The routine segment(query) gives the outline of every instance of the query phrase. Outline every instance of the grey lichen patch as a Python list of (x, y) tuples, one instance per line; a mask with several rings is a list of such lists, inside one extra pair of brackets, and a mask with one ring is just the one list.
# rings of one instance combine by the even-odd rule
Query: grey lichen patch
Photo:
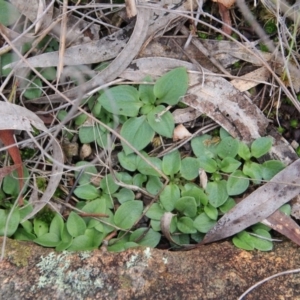
[(148, 247), (143, 251), (143, 255), (137, 254), (135, 254), (131, 255), (129, 259), (126, 263), (126, 265), (127, 269), (136, 266), (140, 266), (147, 267), (148, 265), (148, 261), (151, 257), (151, 248)]
[[(61, 296), (68, 296), (73, 298), (71, 299), (82, 299), (92, 292), (94, 293), (98, 290), (104, 288), (104, 282), (99, 269), (91, 267), (84, 267), (76, 268), (72, 267), (72, 254), (69, 252), (63, 252), (62, 254), (58, 255), (52, 252), (45, 257), (41, 257), (41, 261), (37, 265), (40, 271), (41, 275), (36, 285), (32, 285), (32, 291), (48, 288), (55, 287), (57, 292)], [(89, 258), (91, 254), (87, 252), (83, 252), (77, 255), (82, 260)]]

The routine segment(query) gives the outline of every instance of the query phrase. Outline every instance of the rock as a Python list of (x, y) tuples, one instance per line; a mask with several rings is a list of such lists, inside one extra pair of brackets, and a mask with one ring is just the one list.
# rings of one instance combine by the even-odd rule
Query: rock
[[(28, 242), (23, 242), (7, 239), (5, 249), (5, 257), (0, 266), (0, 299), (170, 299), (226, 299), (236, 299), (250, 286), (266, 277), (285, 270), (298, 268), (300, 264), (299, 246), (287, 241), (276, 245), (273, 252), (244, 251), (236, 248), (229, 242), (215, 243), (189, 251), (179, 251), (175, 252), (146, 248), (138, 248), (119, 253), (111, 253), (101, 250), (89, 252), (55, 252), (51, 249), (44, 248)], [(292, 274), (278, 277), (259, 286), (243, 299), (300, 299), (300, 274)]]

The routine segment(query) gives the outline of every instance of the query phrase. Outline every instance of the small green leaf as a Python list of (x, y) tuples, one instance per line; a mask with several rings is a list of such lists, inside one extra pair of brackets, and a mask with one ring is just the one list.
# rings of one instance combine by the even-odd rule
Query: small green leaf
[(160, 190), (162, 189), (163, 185), (159, 177), (155, 176), (148, 176), (148, 180), (146, 185), (146, 189), (149, 193), (153, 195), (157, 195)]
[[(273, 248), (273, 244), (270, 240), (272, 238), (269, 232), (263, 229), (257, 229), (253, 232), (257, 235), (263, 237), (261, 238), (256, 236), (250, 235), (251, 237), (253, 246), (258, 250), (263, 251), (271, 251)], [(268, 238), (266, 239), (263, 238)]]
[(145, 82), (149, 82), (151, 84), (140, 84), (139, 87), (139, 97), (143, 103), (150, 104), (154, 104), (156, 99), (153, 90), (153, 81), (151, 77), (149, 76), (148, 76), (142, 80)]
[(210, 182), (208, 183), (206, 188), (206, 192), (208, 195), (209, 202), (213, 207), (217, 208), (225, 203), (228, 198), (228, 194), (226, 188), (226, 182), (225, 180), (221, 180), (221, 181), (214, 182)]
[(98, 174), (98, 172), (95, 166), (92, 164), (85, 161), (78, 161), (75, 166), (78, 167), (83, 167), (83, 171), (80, 170), (80, 171), (75, 170), (75, 177), (77, 178), (79, 175), (80, 173), (80, 177), (78, 183), (81, 185), (89, 184), (91, 180), (92, 177)]
[(207, 233), (216, 223), (217, 222), (209, 218), (206, 214), (207, 213), (200, 213), (202, 214), (198, 215), (194, 221), (194, 226), (199, 232), (203, 233)]
[(165, 175), (172, 176), (179, 172), (181, 164), (181, 159), (180, 152), (177, 150), (170, 152), (163, 157), (162, 164), (162, 171), (163, 171)]
[(49, 227), (47, 223), (39, 219), (35, 218), (33, 222), (34, 226), (34, 233), (35, 233), (37, 237), (39, 237), (47, 233), (48, 233)]
[(151, 219), (160, 221), (161, 219), (161, 218), (165, 212), (163, 208), (157, 203), (153, 203), (146, 213), (146, 216)]
[(15, 6), (8, 2), (3, 0), (0, 0), (0, 23), (4, 25), (4, 26), (8, 26), (12, 25), (19, 19), (20, 15), (19, 11), (17, 10)]
[(38, 244), (44, 247), (55, 247), (61, 242), (59, 236), (53, 233), (47, 233), (40, 236), (34, 240), (33, 241)]
[(187, 217), (180, 217), (182, 218), (178, 218), (177, 225), (178, 230), (182, 232), (183, 233), (188, 234), (192, 234), (197, 232), (196, 228), (194, 226), (194, 222), (191, 218)]
[(27, 232), (24, 228), (20, 228), (20, 226), (16, 231), (13, 236), (14, 239), (24, 241), (32, 241), (37, 238), (36, 237), (35, 235), (29, 232)]
[(290, 204), (285, 204), (279, 208), (279, 210), (288, 216), (292, 215), (291, 214), (291, 211), (292, 209)]
[(140, 187), (144, 186), (143, 185), (143, 182), (144, 184), (147, 180), (147, 176), (143, 174), (137, 173), (139, 174), (136, 174), (133, 178), (133, 185)]
[[(4, 177), (3, 182), (3, 191), (7, 194), (17, 197), (20, 191), (19, 178), (19, 177), (15, 169), (11, 174)], [(28, 179), (29, 175), (28, 169), (24, 167), (23, 170), (23, 175), (24, 181), (26, 181)]]
[(156, 107), (147, 114), (147, 119), (149, 124), (154, 131), (160, 135), (168, 138), (172, 138), (175, 125), (173, 116), (170, 111), (166, 111), (162, 114), (159, 114), (166, 109), (161, 105)]
[(101, 198), (92, 201), (83, 206), (81, 210), (86, 213), (101, 213), (105, 214), (106, 210), (106, 203), (105, 199), (101, 199)]
[(187, 196), (189, 196), (194, 197), (194, 198), (198, 207), (200, 204), (205, 205), (207, 205), (208, 201), (208, 197), (205, 193), (203, 189), (193, 183), (188, 183), (184, 185), (184, 188), (181, 193), (182, 197)]
[(175, 207), (175, 203), (180, 197), (180, 191), (179, 186), (173, 183), (168, 184), (161, 193), (159, 198), (162, 205), (167, 212), (171, 212), (174, 208)]
[(32, 79), (30, 84), (26, 88), (25, 92), (24, 93), (24, 97), (30, 100), (41, 97), (42, 93), (42, 82), (40, 78), (36, 77), (37, 78)]
[(70, 246), (67, 250), (70, 251), (86, 251), (94, 249), (95, 247), (91, 238), (85, 235), (81, 235), (74, 238)]
[(285, 168), (285, 166), (282, 162), (275, 160), (271, 160), (264, 162), (262, 166), (262, 175), (263, 179), (268, 180), (272, 179), (275, 175)]
[(90, 143), (96, 140), (97, 133), (96, 130), (97, 127), (91, 126), (83, 126), (79, 128), (79, 138), (81, 143), (86, 144)]
[(249, 186), (249, 178), (244, 175), (242, 171), (238, 170), (237, 170), (230, 175), (227, 182), (227, 189), (228, 195), (232, 196), (235, 195), (239, 195), (246, 191)]
[(238, 154), (240, 157), (246, 161), (250, 159), (251, 157), (251, 153), (249, 147), (244, 143), (240, 141), (239, 143)]
[[(132, 146), (138, 150), (142, 150), (143, 149), (150, 143), (154, 136), (154, 130), (151, 128), (146, 119), (146, 116), (140, 116), (142, 117), (131, 118), (126, 121), (123, 125), (120, 132), (121, 136), (129, 142)], [(126, 155), (133, 153), (133, 150), (126, 145), (123, 141), (121, 141), (124, 151)]]
[(260, 184), (262, 177), (262, 172), (263, 168), (262, 165), (259, 164), (251, 161), (248, 161), (244, 164), (243, 169), (243, 173), (253, 179), (256, 179), (252, 181), (255, 184)]
[[(159, 176), (159, 173), (149, 164), (144, 160), (142, 158), (138, 157), (137, 160), (137, 168), (140, 173), (146, 175)], [(144, 155), (150, 163), (154, 165), (158, 170), (161, 170), (162, 168), (162, 162), (159, 158), (155, 157), (150, 157), (146, 155)]]
[(204, 134), (204, 135), (192, 139), (191, 143), (192, 149), (195, 155), (198, 157), (206, 156), (210, 158), (214, 158), (216, 156), (217, 144), (212, 142), (212, 136), (210, 135)]
[(241, 249), (248, 250), (254, 250), (253, 242), (250, 235), (247, 232), (243, 231), (234, 236), (232, 240), (234, 245), (239, 248)]
[(197, 211), (197, 207), (195, 199), (192, 197), (181, 197), (183, 198), (179, 198), (175, 203), (175, 209), (179, 211), (183, 214), (187, 216), (192, 218), (196, 216)]
[(141, 216), (143, 209), (143, 202), (141, 201), (131, 200), (133, 201), (128, 201), (122, 204), (117, 210), (114, 217), (114, 221), (117, 226), (123, 229), (130, 229), (139, 218)]
[(165, 74), (157, 80), (154, 86), (154, 94), (158, 99), (157, 104), (165, 103), (169, 105), (174, 105), (178, 103), (181, 97), (185, 95), (187, 91), (188, 85), (188, 75), (186, 69), (182, 67), (174, 69)]
[(133, 172), (135, 171), (137, 167), (136, 162), (137, 155), (133, 153), (126, 155), (123, 151), (118, 153), (118, 159), (122, 167), (127, 170)]
[(77, 237), (84, 234), (84, 233), (86, 229), (86, 225), (84, 221), (80, 216), (73, 212), (71, 212), (68, 218), (66, 223), (67, 229), (71, 236), (73, 237)]
[(234, 200), (234, 199), (229, 197), (224, 204), (219, 207), (219, 209), (222, 213), (226, 213), (227, 212), (235, 206), (236, 204)]
[(104, 193), (109, 194), (109, 195), (115, 193), (119, 188), (119, 184), (118, 186), (115, 182), (115, 180), (111, 174), (108, 174), (102, 178), (100, 182), (100, 186)]
[(241, 162), (231, 157), (226, 157), (221, 161), (220, 166), (221, 171), (228, 173), (231, 173), (238, 169), (241, 164)]
[(57, 76), (57, 71), (55, 67), (49, 67), (45, 68), (40, 72), (43, 77), (48, 80), (51, 81), (55, 80)]
[(210, 205), (206, 205), (205, 207), (204, 205), (204, 211), (210, 219), (215, 220), (217, 220), (218, 216), (218, 209)]
[(136, 230), (130, 235), (130, 236), (129, 240), (138, 244), (139, 245), (154, 248), (157, 246), (160, 240), (161, 236), (161, 234), (157, 232), (150, 228), (148, 231), (148, 228), (140, 228)]
[(213, 173), (216, 172), (217, 168), (217, 164), (216, 160), (204, 155), (202, 156), (201, 156), (197, 159), (199, 163), (199, 167), (205, 171), (209, 173)]
[(60, 238), (63, 231), (64, 226), (64, 222), (61, 216), (57, 213), (56, 214), (52, 220), (50, 226), (49, 233), (52, 233), (56, 235)]
[[(4, 54), (0, 56), (1, 68), (1, 76), (6, 76), (13, 70), (10, 68), (6, 68), (4, 69), (5, 66), (17, 60), (17, 56), (13, 53), (4, 53)], [(0, 19), (1, 17), (1, 12), (2, 12), (0, 7)], [(0, 22), (1, 24), (1, 20)]]
[(108, 89), (102, 94), (99, 96), (98, 100), (101, 104), (107, 111), (116, 115), (122, 115), (130, 117), (136, 117), (141, 106), (142, 106), (142, 102), (139, 99), (139, 94), (136, 88), (128, 85), (121, 85), (123, 86), (118, 86)]
[(269, 152), (272, 146), (272, 138), (270, 137), (262, 137), (257, 139), (252, 143), (251, 148), (251, 154), (256, 158), (258, 158)]
[(86, 200), (92, 200), (100, 196), (100, 192), (99, 191), (97, 188), (90, 184), (86, 184), (78, 187), (74, 190), (74, 193), (78, 198)]
[(224, 159), (225, 158), (230, 157), (234, 158), (237, 155), (239, 147), (239, 141), (231, 137), (227, 137), (223, 139), (220, 142), (217, 147), (217, 152), (218, 156)]
[(157, 220), (151, 219), (150, 224), (151, 228), (155, 231), (161, 231), (160, 220)]
[(0, 236), (5, 236), (9, 237), (13, 235), (17, 229), (19, 225), (20, 219), (20, 214), (18, 209), (14, 209), (10, 216), (10, 210), (6, 210), (0, 209)]
[(133, 191), (129, 189), (125, 188), (121, 188), (117, 194), (116, 192), (113, 196), (117, 198), (119, 203), (121, 204), (127, 201), (133, 200), (135, 199), (135, 195)]
[(181, 162), (180, 173), (183, 178), (187, 180), (192, 180), (199, 176), (199, 163), (197, 159), (192, 157), (185, 157)]

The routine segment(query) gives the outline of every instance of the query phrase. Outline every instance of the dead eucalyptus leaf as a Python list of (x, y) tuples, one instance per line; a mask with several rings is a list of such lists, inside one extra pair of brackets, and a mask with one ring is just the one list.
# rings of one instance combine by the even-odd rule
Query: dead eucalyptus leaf
[(300, 245), (300, 228), (298, 224), (289, 216), (288, 216), (279, 210), (277, 210), (265, 220), (261, 221), (261, 223), (262, 223), (273, 229), (277, 231), (291, 240), (297, 244)]
[(173, 239), (170, 232), (170, 227), (173, 216), (177, 215), (169, 212), (165, 212), (162, 217), (160, 222), (161, 230), (163, 234), (168, 240), (170, 242), (178, 246), (182, 247), (183, 246), (179, 244), (175, 241)]
[(235, 2), (235, 0), (213, 0), (213, 2), (218, 2), (216, 3), (224, 5), (226, 8), (231, 8)]
[(277, 210), (277, 209), (300, 193), (300, 158), (294, 162), (272, 178), (271, 181), (262, 186), (240, 202), (231, 210), (222, 217), (212, 229), (208, 232), (203, 241), (203, 243), (208, 243), (229, 237), (239, 232), (252, 225), (262, 221), (267, 218)]

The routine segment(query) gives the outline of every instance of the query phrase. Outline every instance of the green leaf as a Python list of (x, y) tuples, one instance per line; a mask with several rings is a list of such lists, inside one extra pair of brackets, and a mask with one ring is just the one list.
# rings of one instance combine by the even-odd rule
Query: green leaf
[(36, 77), (37, 78), (31, 79), (31, 82), (27, 88), (26, 86), (26, 89), (24, 93), (24, 97), (30, 100), (41, 97), (42, 93), (42, 82), (40, 78)]
[(279, 208), (279, 210), (288, 216), (292, 215), (291, 214), (291, 211), (292, 209), (290, 204), (285, 204)]
[(165, 212), (165, 210), (157, 203), (153, 203), (146, 213), (146, 216), (151, 219), (160, 221), (161, 219), (161, 218)]
[(170, 71), (161, 77), (157, 80), (154, 86), (154, 93), (158, 100), (156, 103), (157, 104), (165, 103), (169, 105), (174, 105), (178, 103), (181, 97), (185, 95), (187, 91), (188, 85), (188, 75), (186, 69), (182, 67), (180, 67)]
[(53, 233), (47, 233), (40, 236), (34, 240), (33, 241), (38, 244), (44, 247), (55, 247), (61, 242), (59, 236)]
[(36, 237), (35, 235), (29, 232), (27, 232), (24, 228), (20, 228), (20, 226), (16, 231), (13, 236), (14, 239), (24, 241), (32, 241), (37, 238)]
[(137, 167), (136, 163), (137, 155), (134, 153), (130, 153), (132, 154), (126, 155), (123, 151), (118, 153), (118, 159), (122, 167), (127, 170), (133, 172), (135, 171)]
[(270, 137), (262, 137), (257, 139), (252, 143), (251, 148), (251, 152), (253, 157), (258, 158), (269, 152), (272, 146), (272, 138)]
[(79, 138), (81, 143), (86, 144), (90, 143), (96, 140), (96, 134), (97, 136), (96, 128), (98, 127), (94, 126), (83, 126), (79, 128)]
[(67, 229), (71, 236), (73, 237), (77, 237), (84, 234), (84, 233), (86, 229), (86, 225), (84, 221), (80, 216), (73, 212), (71, 212), (68, 218), (66, 223)]
[(248, 160), (251, 158), (251, 153), (249, 147), (244, 143), (240, 141), (239, 143), (238, 154), (241, 158), (247, 161)]
[(181, 193), (182, 197), (187, 196), (189, 196), (194, 197), (194, 198), (198, 207), (200, 204), (205, 205), (207, 205), (208, 201), (208, 197), (205, 193), (203, 189), (193, 183), (188, 183), (184, 185), (184, 188)]
[(179, 187), (175, 184), (173, 183), (168, 184), (161, 193), (160, 196), (160, 202), (164, 208), (167, 212), (171, 212), (174, 208), (175, 207), (175, 203), (180, 197), (180, 191)]
[(12, 25), (19, 19), (20, 15), (19, 11), (17, 10), (15, 6), (8, 2), (3, 0), (0, 0), (0, 23), (4, 25), (4, 26), (8, 26)]
[[(6, 76), (12, 71), (12, 70), (13, 69), (9, 68), (4, 69), (5, 66), (17, 60), (17, 56), (13, 53), (6, 53), (0, 56), (1, 68), (1, 73), (0, 75), (5, 77)], [(0, 9), (0, 19), (1, 17), (1, 7)], [(1, 24), (1, 20), (0, 22)]]
[(57, 76), (57, 71), (55, 67), (49, 67), (45, 68), (40, 72), (43, 77), (48, 80), (51, 81), (55, 80)]
[(160, 190), (162, 189), (163, 185), (159, 177), (155, 176), (148, 176), (148, 180), (146, 185), (146, 189), (149, 193), (153, 195), (157, 195)]
[(244, 164), (243, 169), (243, 173), (253, 179), (256, 179), (252, 181), (255, 184), (260, 184), (262, 177), (262, 172), (263, 168), (262, 165), (259, 164), (251, 161), (248, 161)]
[(57, 212), (51, 222), (50, 226), (49, 233), (52, 233), (56, 235), (60, 238), (62, 234), (64, 226), (64, 222), (61, 216), (60, 216)]
[(197, 207), (195, 199), (192, 197), (181, 197), (183, 198), (179, 198), (175, 203), (175, 209), (179, 211), (185, 215), (192, 218), (196, 216), (197, 211)]
[(85, 235), (81, 235), (74, 238), (70, 246), (67, 250), (70, 251), (86, 251), (94, 249), (95, 247), (91, 238)]
[(217, 168), (217, 162), (213, 159), (207, 156), (203, 155), (203, 156), (198, 157), (199, 167), (205, 171), (209, 173), (213, 173), (216, 172)]
[(265, 162), (264, 162), (262, 166), (262, 175), (263, 179), (268, 180), (272, 179), (274, 176), (286, 167), (282, 162), (275, 160), (270, 160)]
[(221, 180), (221, 181), (214, 182), (210, 182), (208, 183), (206, 188), (206, 192), (208, 195), (209, 202), (212, 206), (217, 208), (225, 203), (228, 198), (228, 194), (226, 188), (226, 182), (225, 180)]
[(239, 248), (241, 249), (248, 250), (254, 250), (253, 241), (252, 243), (251, 237), (249, 234), (244, 231), (243, 231), (234, 236), (232, 240), (234, 245)]
[(78, 198), (86, 200), (92, 200), (100, 196), (100, 194), (99, 189), (90, 184), (86, 184), (78, 187), (74, 190), (74, 193)]
[(269, 232), (263, 229), (258, 229), (254, 231), (254, 233), (262, 237), (262, 238), (260, 238), (256, 236), (250, 235), (251, 237), (253, 246), (258, 250), (263, 251), (270, 251), (273, 249), (273, 245), (272, 241), (264, 239), (263, 239), (264, 237), (268, 239), (270, 239), (272, 238)]
[(139, 174), (136, 174), (133, 178), (133, 185), (140, 187), (144, 186), (143, 185), (143, 182), (144, 184), (147, 180), (147, 176), (143, 174), (137, 173)]
[(221, 140), (221, 141), (217, 146), (217, 152), (218, 156), (224, 159), (225, 158), (230, 157), (234, 158), (237, 155), (239, 147), (239, 141), (231, 137), (227, 137)]
[(219, 207), (219, 209), (222, 213), (226, 213), (227, 212), (235, 206), (236, 204), (234, 200), (234, 199), (229, 197), (224, 204)]
[(181, 159), (180, 152), (177, 150), (170, 152), (163, 157), (162, 164), (162, 170), (165, 175), (172, 176), (179, 172), (181, 164)]
[(227, 182), (227, 189), (228, 195), (232, 196), (235, 195), (239, 195), (246, 191), (249, 186), (249, 178), (244, 175), (242, 171), (238, 170), (237, 170), (230, 175)]
[[(4, 177), (3, 182), (3, 191), (7, 194), (17, 197), (20, 191), (19, 178), (19, 177), (16, 170), (14, 170), (11, 174)], [(24, 182), (28, 179), (29, 175), (28, 169), (24, 167), (23, 170), (23, 174)]]
[(157, 246), (160, 240), (161, 236), (161, 234), (157, 232), (150, 228), (148, 231), (148, 228), (138, 228), (140, 229), (135, 230), (130, 236), (129, 240), (136, 243), (141, 246), (145, 246), (149, 247), (154, 248)]
[(228, 173), (232, 173), (233, 172), (237, 169), (238, 169), (241, 164), (241, 162), (231, 157), (226, 157), (221, 161), (220, 166), (221, 171)]
[(117, 194), (116, 192), (113, 196), (117, 198), (119, 203), (121, 204), (127, 201), (133, 200), (135, 199), (135, 195), (133, 191), (129, 189), (125, 188), (121, 188)]
[(118, 208), (115, 214), (114, 219), (115, 224), (119, 227), (126, 230), (126, 229), (130, 229), (139, 218), (141, 216), (143, 209), (143, 202), (141, 201), (132, 200), (124, 203)]
[(97, 199), (88, 203), (81, 209), (83, 212), (90, 213), (105, 213), (106, 209), (106, 203), (104, 199)]
[(178, 230), (182, 232), (183, 233), (188, 234), (192, 234), (197, 232), (196, 228), (194, 226), (194, 222), (191, 218), (187, 217), (180, 217), (182, 218), (178, 218), (177, 225)]
[(222, 126), (219, 131), (219, 135), (221, 139), (223, 139), (227, 137), (230, 137), (230, 135)]
[(0, 236), (5, 236), (9, 237), (13, 235), (17, 229), (19, 225), (20, 219), (20, 214), (18, 209), (14, 209), (10, 217), (9, 218), (10, 210), (6, 210), (0, 209)]
[(35, 218), (33, 221), (34, 227), (34, 233), (35, 233), (37, 237), (39, 237), (47, 233), (48, 233), (49, 227), (47, 223), (39, 219)]
[(205, 207), (204, 205), (204, 211), (210, 219), (215, 220), (217, 220), (218, 216), (218, 209), (210, 205), (206, 205)]
[(119, 185), (116, 184), (114, 179), (110, 173), (102, 178), (100, 182), (100, 186), (104, 193), (109, 194), (109, 195), (114, 193), (119, 189)]
[(185, 157), (181, 162), (180, 172), (181, 176), (182, 177), (187, 180), (192, 180), (199, 176), (199, 163), (197, 159), (195, 158), (189, 157)]
[(151, 228), (155, 231), (161, 231), (160, 221), (158, 220), (151, 219), (150, 224)]
[[(140, 116), (142, 117), (131, 118), (126, 121), (123, 125), (120, 132), (121, 136), (129, 142), (132, 146), (138, 150), (142, 150), (143, 149), (150, 143), (154, 136), (154, 130), (151, 128), (146, 119), (146, 116)], [(128, 147), (123, 141), (121, 141), (124, 151), (126, 155), (133, 153), (133, 150)]]
[(214, 158), (216, 155), (217, 147), (217, 143), (214, 143), (211, 135), (204, 134), (204, 135), (192, 139), (191, 143), (192, 149), (195, 155), (198, 157), (207, 156), (205, 157)]
[(161, 116), (160, 113), (166, 109), (161, 105), (156, 107), (147, 114), (147, 119), (149, 124), (154, 131), (160, 135), (168, 138), (172, 138), (175, 125), (173, 116), (170, 111), (165, 111)]
[(92, 241), (92, 245), (90, 245), (90, 247), (97, 248), (100, 246), (105, 236), (106, 235), (102, 232), (100, 232), (94, 228), (89, 228), (91, 229), (86, 229), (86, 230), (84, 235), (88, 237), (89, 237), (90, 241)]
[[(137, 160), (137, 170), (142, 174), (146, 175), (159, 176), (159, 173), (150, 165), (144, 160), (142, 158), (138, 157)], [(148, 155), (144, 155), (150, 163), (151, 163), (159, 170), (163, 169), (162, 168), (162, 162), (159, 158), (155, 157), (149, 157)]]
[(142, 80), (145, 82), (149, 82), (151, 84), (140, 84), (139, 87), (139, 97), (142, 101), (143, 103), (150, 104), (154, 104), (156, 99), (154, 94), (153, 87), (153, 81), (151, 77), (149, 76), (148, 76)]
[(77, 178), (79, 175), (80, 173), (80, 178), (78, 182), (81, 185), (89, 184), (91, 180), (92, 177), (98, 174), (98, 172), (95, 166), (92, 164), (88, 162), (84, 161), (80, 161), (76, 163), (75, 167), (83, 167), (83, 171), (75, 171), (75, 177)]
[(121, 86), (117, 86), (106, 90), (98, 99), (100, 103), (107, 111), (116, 115), (122, 115), (130, 117), (134, 117), (138, 115), (139, 110), (143, 103), (139, 99), (139, 94), (136, 88), (128, 85), (123, 85)]
[(207, 233), (216, 223), (217, 222), (209, 218), (206, 214), (207, 213), (200, 213), (202, 214), (198, 215), (194, 221), (194, 226), (199, 232), (203, 233)]

